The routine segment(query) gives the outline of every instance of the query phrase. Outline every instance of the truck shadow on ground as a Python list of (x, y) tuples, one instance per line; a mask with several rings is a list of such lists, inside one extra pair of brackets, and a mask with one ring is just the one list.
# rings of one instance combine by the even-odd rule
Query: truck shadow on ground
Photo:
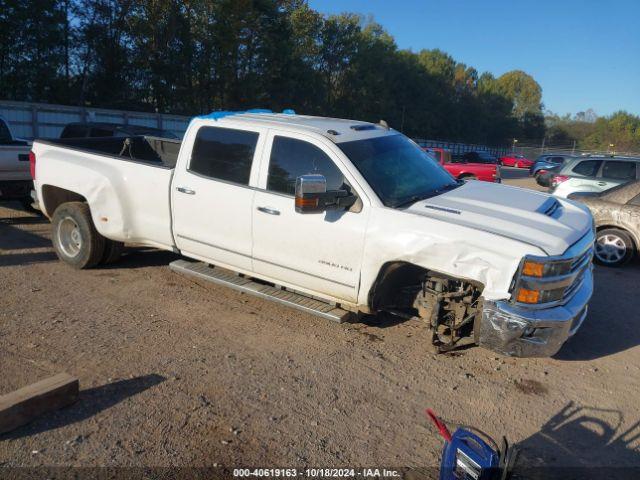
[(581, 328), (553, 358), (566, 361), (580, 361), (591, 360), (621, 352), (640, 345), (640, 330), (634, 319), (640, 318), (637, 300), (638, 296), (638, 290), (637, 286), (640, 278), (640, 263), (636, 262), (621, 268), (595, 267), (595, 290), (589, 306), (589, 312)]
[(19, 250), (35, 248), (51, 247), (51, 241), (43, 235), (39, 234), (45, 232), (38, 232), (36, 233), (16, 227), (15, 224), (8, 224), (0, 221), (0, 250)]
[(81, 391), (78, 402), (51, 415), (39, 418), (33, 422), (14, 431), (0, 436), (0, 441), (28, 437), (83, 421), (121, 402), (165, 381), (166, 377), (156, 374), (151, 374), (130, 379), (117, 381), (112, 383)]
[(581, 406), (569, 402), (543, 425), (539, 432), (519, 443), (520, 454), (514, 478), (640, 478), (640, 421), (626, 427), (621, 411)]
[(19, 265), (23, 266), (45, 262), (56, 261), (57, 257), (54, 252), (37, 252), (35, 253), (22, 253), (0, 254), (0, 267), (13, 266)]
[(97, 268), (101, 270), (118, 269), (132, 269), (157, 266), (166, 266), (173, 261), (182, 257), (172, 252), (144, 247), (127, 247), (122, 257), (115, 263), (108, 265), (101, 265)]

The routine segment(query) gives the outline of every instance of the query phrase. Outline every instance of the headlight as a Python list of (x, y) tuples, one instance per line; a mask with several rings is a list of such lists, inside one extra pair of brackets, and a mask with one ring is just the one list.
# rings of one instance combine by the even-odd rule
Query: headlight
[(517, 275), (512, 296), (512, 300), (518, 303), (530, 305), (556, 303), (562, 301), (568, 288), (570, 288), (577, 276), (582, 272), (589, 262), (587, 258), (577, 263), (575, 258), (563, 258), (527, 256), (523, 259)]

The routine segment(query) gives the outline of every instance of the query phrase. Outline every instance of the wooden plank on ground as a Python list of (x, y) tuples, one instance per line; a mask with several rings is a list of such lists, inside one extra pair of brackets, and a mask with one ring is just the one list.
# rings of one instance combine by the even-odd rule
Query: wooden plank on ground
[(32, 384), (3, 396), (0, 396), (0, 434), (6, 433), (30, 422), (39, 416), (56, 410), (71, 404), (78, 400), (79, 390), (79, 380), (66, 373), (62, 373)]

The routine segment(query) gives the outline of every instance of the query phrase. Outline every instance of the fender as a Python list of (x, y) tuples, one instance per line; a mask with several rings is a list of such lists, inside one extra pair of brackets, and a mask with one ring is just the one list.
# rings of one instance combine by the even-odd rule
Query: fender
[[(468, 280), (484, 286), (483, 295), (487, 300), (502, 300), (510, 297), (511, 283), (523, 257), (528, 254), (537, 255), (545, 255), (540, 248), (491, 233), (477, 230), (448, 222), (411, 215), (403, 215), (402, 227), (398, 221), (397, 212), (387, 209), (378, 209), (372, 217), (369, 225), (363, 258), (358, 304), (369, 306), (369, 297), (376, 280), (387, 264), (395, 262), (405, 263), (428, 270), (435, 271), (453, 278)], [(389, 235), (390, 229), (394, 230), (394, 235)]]

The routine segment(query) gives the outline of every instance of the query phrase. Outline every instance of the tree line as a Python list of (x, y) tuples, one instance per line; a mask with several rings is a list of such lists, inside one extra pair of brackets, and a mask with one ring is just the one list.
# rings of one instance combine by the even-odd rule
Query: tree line
[(531, 76), (516, 69), (497, 78), (489, 72), (481, 73), (438, 49), (415, 51), (399, 49), (392, 37), (376, 22), (351, 13), (325, 16), (309, 7), (305, 0), (0, 0), (0, 97), (7, 99), (192, 115), (222, 109), (269, 108), (276, 111), (292, 107), (296, 112), (377, 121), (382, 119), (410, 136), (495, 145), (509, 144), (513, 138), (542, 138), (545, 132), (541, 88)]
[(640, 153), (640, 117), (624, 111), (618, 111), (608, 116), (598, 117), (593, 111), (589, 110), (585, 112), (579, 112), (573, 116), (569, 115), (559, 116), (551, 113), (546, 116), (547, 136), (550, 145), (570, 145), (574, 142), (578, 149), (590, 151), (629, 152)]

